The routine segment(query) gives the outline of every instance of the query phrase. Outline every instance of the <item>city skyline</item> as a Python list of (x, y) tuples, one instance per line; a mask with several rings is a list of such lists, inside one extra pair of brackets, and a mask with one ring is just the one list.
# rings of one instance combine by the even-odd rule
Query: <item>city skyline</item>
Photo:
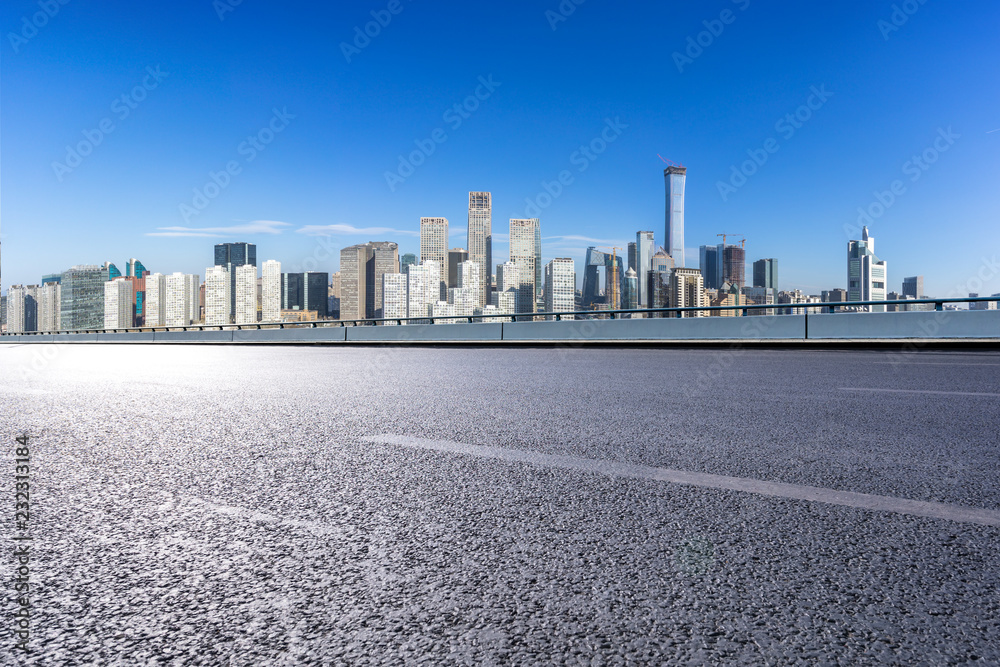
[[(329, 233), (336, 248), (385, 237), (399, 243), (400, 254), (419, 250), (418, 218), (433, 214), (453, 221), (448, 245), (466, 247), (464, 191), (491, 191), (495, 222), (540, 217), (544, 264), (554, 257), (574, 258), (579, 280), (588, 245), (626, 245), (638, 230), (662, 230), (663, 194), (658, 154), (687, 166), (685, 264), (723, 231), (747, 236), (747, 259), (780, 257), (783, 287), (813, 293), (843, 287), (841, 245), (868, 225), (898, 276), (925, 275), (929, 294), (948, 294), (1000, 241), (990, 167), (996, 148), (995, 92), (964, 78), (996, 46), (987, 27), (1000, 9), (990, 5), (923, 6), (903, 25), (886, 32), (893, 5), (825, 6), (805, 17), (786, 17), (777, 7), (739, 2), (721, 34), (697, 41), (719, 15), (703, 7), (666, 8), (651, 6), (639, 34), (608, 61), (581, 49), (594, 31), (624, 30), (626, 18), (590, 4), (553, 25), (542, 8), (508, 8), (510, 16), (496, 17), (488, 8), (466, 7), (445, 15), (408, 6), (362, 51), (347, 58), (340, 48), (370, 16), (351, 7), (321, 8), (305, 23), (277, 16), (273, 8), (241, 4), (221, 19), (209, 7), (151, 8), (153, 28), (140, 38), (128, 32), (133, 9), (87, 15), (71, 4), (2, 62), (5, 84), (3, 156), (10, 166), (2, 180), (7, 260), (1, 286), (38, 283), (38, 274), (135, 255), (160, 272), (196, 273), (205, 269), (198, 240), (255, 242), (294, 272), (324, 248), (314, 234)], [(254, 54), (247, 36), (265, 34), (305, 43), (315, 30), (331, 37), (327, 59), (295, 46), (280, 65)], [(536, 53), (498, 62), (513, 28), (534, 42)], [(18, 0), (0, 7), (0, 21), (13, 31), (38, 5)], [(473, 39), (450, 30), (448, 43), (429, 47), (425, 35), (472, 23), (491, 26)], [(939, 248), (926, 241), (943, 224), (976, 242)], [(78, 37), (98, 29), (114, 38), (118, 51), (103, 50)], [(205, 37), (194, 50), (173, 43), (179, 25)], [(830, 53), (849, 53), (883, 65), (870, 72)], [(597, 72), (610, 75), (588, 90), (587, 104), (574, 91)], [(79, 162), (66, 158), (88, 135), (96, 140)], [(652, 63), (643, 76), (618, 70), (636, 59)], [(505, 232), (493, 237), (493, 255), (507, 257)], [(333, 252), (318, 269), (336, 272), (339, 258)], [(266, 85), (248, 74), (257, 70), (273, 74)], [(203, 61), (219, 65), (214, 76), (195, 66)], [(223, 103), (214, 95), (221, 84), (233, 92)], [(568, 63), (555, 57), (568, 48), (579, 56)], [(536, 65), (552, 60), (563, 68), (553, 73)], [(737, 56), (754, 45), (760, 52), (745, 61)], [(445, 56), (466, 47), (463, 63)], [(422, 57), (405, 62), (419, 40)], [(96, 136), (106, 116), (114, 129)], [(386, 82), (380, 93), (370, 87), (373, 79)], [(53, 164), (76, 164), (57, 174)], [(100, 61), (99, 72), (81, 63)]]

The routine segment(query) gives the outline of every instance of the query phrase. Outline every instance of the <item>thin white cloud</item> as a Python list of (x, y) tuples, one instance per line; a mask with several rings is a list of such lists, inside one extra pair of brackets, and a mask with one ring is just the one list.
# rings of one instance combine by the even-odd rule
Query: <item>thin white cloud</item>
[(628, 241), (604, 239), (597, 239), (583, 236), (573, 235), (567, 235), (565, 236), (557, 236), (543, 237), (542, 241), (553, 241), (576, 242), (588, 243), (592, 245), (613, 246), (625, 247)]
[(391, 234), (396, 235), (415, 236), (419, 236), (419, 232), (410, 230), (400, 230), (384, 227), (376, 227), (360, 228), (345, 224), (332, 224), (330, 225), (307, 225), (296, 230), (296, 233), (312, 236), (319, 236), (342, 235), (370, 236)]
[(163, 227), (158, 227), (156, 232), (147, 232), (146, 236), (167, 237), (222, 237), (240, 235), (267, 234), (280, 234), (287, 227), (291, 227), (291, 223), (276, 221), (259, 220), (236, 225), (220, 227), (194, 228), (181, 226)]

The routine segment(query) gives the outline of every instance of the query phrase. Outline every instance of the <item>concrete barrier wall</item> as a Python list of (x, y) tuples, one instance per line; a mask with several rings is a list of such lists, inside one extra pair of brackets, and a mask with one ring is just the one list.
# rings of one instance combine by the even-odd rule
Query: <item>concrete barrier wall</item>
[(557, 321), (504, 323), (503, 328), (503, 340), (521, 341), (572, 340), (586, 341), (591, 340), (714, 340), (745, 339), (805, 339), (805, 316), (753, 316), (748, 318), (738, 317), (665, 318), (647, 319)]
[(97, 338), (98, 342), (121, 342), (128, 343), (153, 342), (154, 338), (153, 332), (133, 332), (129, 333), (101, 333), (97, 334)]
[(292, 343), (317, 342), (344, 342), (346, 338), (346, 327), (325, 327), (321, 328), (294, 328), (282, 329), (238, 330), (233, 331), (233, 343), (279, 343), (283, 342)]
[(919, 338), (1000, 338), (1000, 310), (987, 311), (922, 311), (906, 312), (809, 314), (808, 319), (808, 339), (896, 339)]
[(593, 320), (496, 323), (301, 328), (113, 333), (83, 333), (1, 336), (0, 344), (43, 343), (130, 343), (149, 342), (172, 343), (241, 343), (245, 344), (296, 343), (400, 343), (468, 342), (473, 343), (578, 341), (789, 340), (952, 339), (1000, 339), (1000, 311), (919, 311), (892, 313), (847, 313), (773, 316)]
[(233, 330), (209, 330), (207, 331), (156, 331), (153, 338), (154, 342), (179, 342), (212, 343), (233, 342)]
[(444, 342), (475, 341), (488, 342), (500, 342), (502, 330), (500, 323), (481, 323), (467, 324), (453, 324), (346, 327), (348, 342), (430, 342), (439, 341)]

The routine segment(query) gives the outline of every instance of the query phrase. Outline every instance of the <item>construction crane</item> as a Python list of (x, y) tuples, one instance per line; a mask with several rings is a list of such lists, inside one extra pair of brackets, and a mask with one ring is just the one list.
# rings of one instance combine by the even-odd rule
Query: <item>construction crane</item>
[(608, 300), (609, 310), (616, 310), (620, 308), (620, 297), (619, 293), (620, 279), (618, 272), (617, 259), (617, 250), (623, 249), (619, 247), (613, 247), (601, 246), (600, 249), (605, 250), (612, 249), (612, 261), (610, 271), (611, 273), (608, 279), (611, 286), (611, 293)]
[(679, 163), (674, 162), (674, 161), (663, 158), (660, 154), (656, 154), (661, 160), (662, 161), (669, 166), (682, 167), (683, 169), (683, 165)]
[(736, 233), (722, 233), (716, 235), (722, 237), (723, 241), (724, 248), (726, 244), (726, 236), (741, 236), (741, 248), (745, 250), (745, 245), (746, 239), (744, 235)]

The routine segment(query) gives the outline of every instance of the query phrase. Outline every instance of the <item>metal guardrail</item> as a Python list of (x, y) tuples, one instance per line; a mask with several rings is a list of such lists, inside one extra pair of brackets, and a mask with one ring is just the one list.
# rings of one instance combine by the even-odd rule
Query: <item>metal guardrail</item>
[(908, 306), (933, 304), (936, 311), (944, 311), (944, 304), (957, 303), (1000, 302), (1000, 297), (982, 297), (918, 299), (874, 301), (809, 303), (755, 304), (646, 309), (631, 309), (549, 312), (467, 315), (452, 315), (394, 318), (381, 318), (342, 320), (324, 320), (300, 322), (262, 322), (251, 324), (237, 324), (215, 325), (196, 324), (176, 326), (22, 332), (4, 333), (0, 336), (17, 335), (52, 335), (75, 334), (142, 333), (181, 331), (211, 331), (338, 327), (402, 325), (411, 322), (426, 324), (435, 324), (435, 320), (451, 322), (481, 323), (488, 320), (527, 322), (551, 318), (556, 321), (584, 319), (622, 319), (626, 316), (655, 314), (664, 317), (684, 317), (687, 313), (733, 311), (741, 311), (741, 316), (749, 316), (750, 310), (794, 310), (801, 309), (805, 312), (818, 309), (823, 312), (830, 313), (867, 306), (903, 305)]

